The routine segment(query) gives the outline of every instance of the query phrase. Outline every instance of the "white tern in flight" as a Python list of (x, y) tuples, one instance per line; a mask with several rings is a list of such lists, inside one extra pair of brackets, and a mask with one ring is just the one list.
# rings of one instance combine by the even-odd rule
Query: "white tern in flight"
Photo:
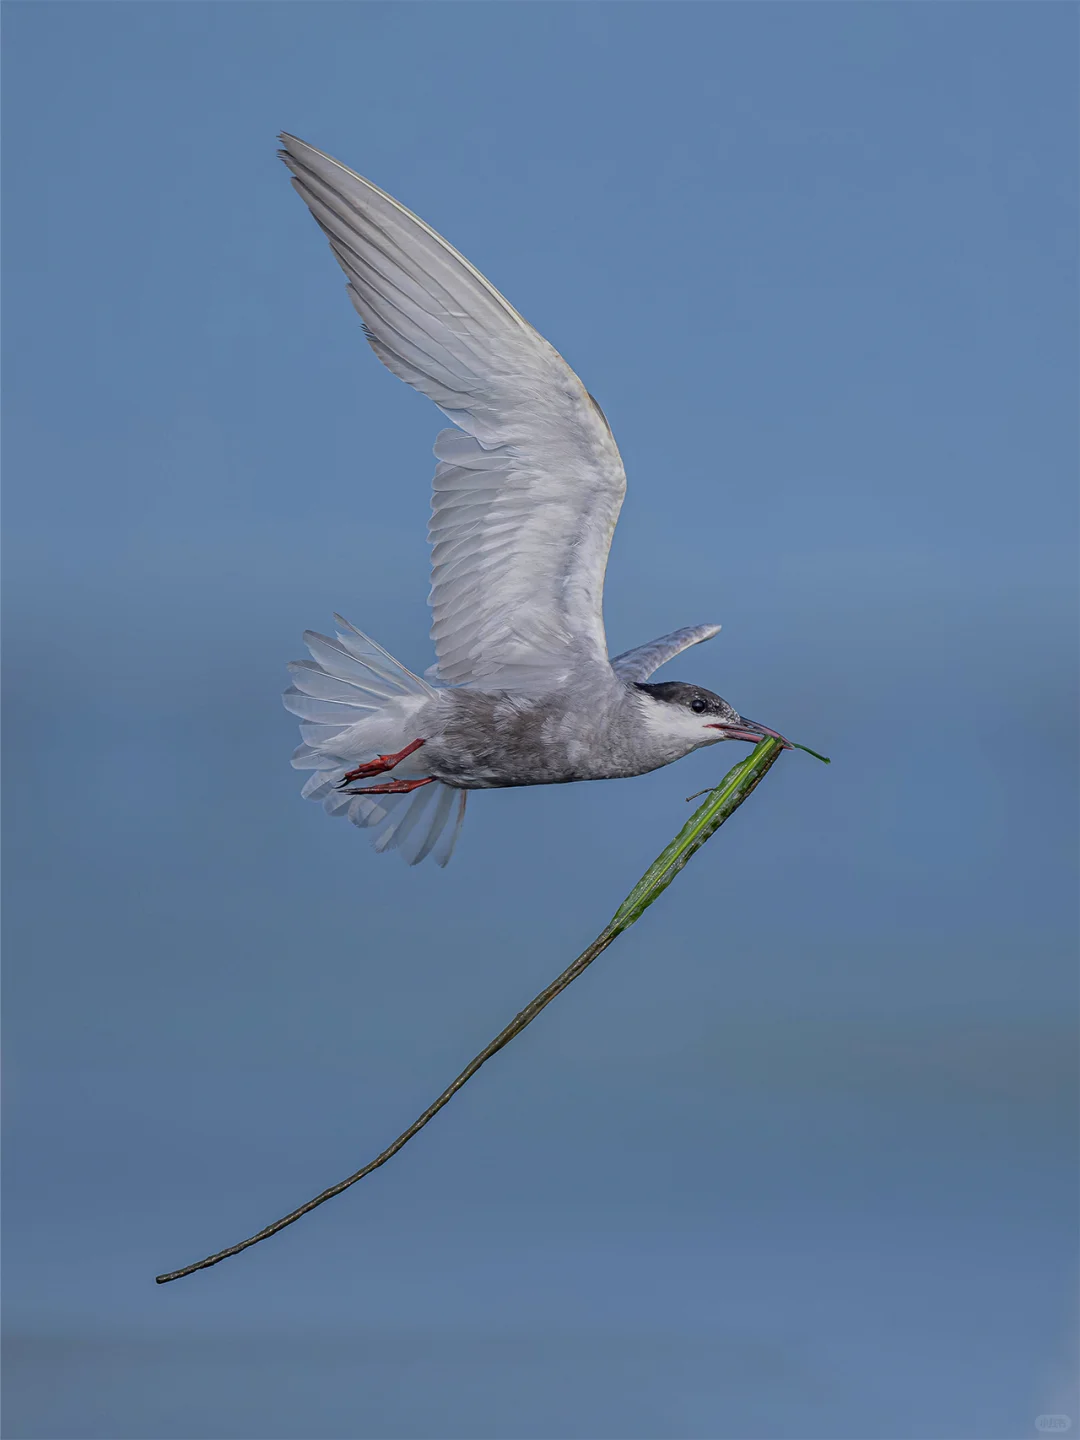
[(310, 660), (294, 662), (284, 704), (301, 719), (302, 743), (291, 763), (312, 772), (301, 793), (372, 832), (377, 851), (397, 848), (412, 865), (430, 855), (445, 866), (460, 832), (468, 790), (636, 776), (666, 765), (703, 746), (731, 739), (756, 742), (777, 732), (741, 717), (729, 703), (707, 689), (681, 682), (646, 683), (661, 664), (720, 630), (712, 624), (687, 627), (609, 659), (601, 609), (608, 552), (627, 484), (620, 454), (604, 413), (563, 359), (463, 256), (395, 199), (324, 153), (285, 133), (281, 156), (342, 268), (371, 349), (391, 372), (424, 394), (454, 423), (438, 435), (432, 509), (432, 635), (438, 662), (421, 679), (339, 616), (336, 638), (306, 632)]

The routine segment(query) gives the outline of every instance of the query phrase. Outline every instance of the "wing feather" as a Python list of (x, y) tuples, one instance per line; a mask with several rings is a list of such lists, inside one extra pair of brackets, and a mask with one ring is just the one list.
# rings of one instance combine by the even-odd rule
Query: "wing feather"
[(722, 627), (718, 625), (701, 625), (683, 628), (621, 654), (611, 660), (611, 666), (620, 678), (630, 682), (642, 682), (669, 660), (691, 646), (713, 638)]
[(388, 369), (432, 399), (459, 428), (440, 432), (430, 533), (433, 548), (431, 605), (438, 677), (450, 684), (494, 685), (512, 675), (516, 685), (553, 685), (580, 666), (608, 665), (602, 614), (603, 583), (611, 540), (626, 487), (621, 458), (602, 411), (564, 360), (472, 265), (425, 223), (368, 181), (293, 136), (284, 135), (282, 157), (292, 172), (295, 187), (330, 241), (372, 348)]

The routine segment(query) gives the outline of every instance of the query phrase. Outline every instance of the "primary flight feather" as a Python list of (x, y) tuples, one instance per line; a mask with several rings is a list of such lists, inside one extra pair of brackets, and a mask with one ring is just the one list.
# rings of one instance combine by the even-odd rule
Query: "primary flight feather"
[(432, 544), (431, 630), (438, 662), (421, 680), (339, 616), (337, 638), (305, 634), (312, 661), (295, 662), (284, 704), (301, 718), (302, 739), (292, 764), (313, 771), (302, 793), (374, 833), (376, 850), (396, 848), (414, 865), (430, 854), (445, 866), (457, 840), (468, 790), (638, 775), (723, 739), (760, 740), (776, 732), (742, 718), (718, 695), (690, 684), (645, 684), (659, 665), (718, 631), (716, 624), (685, 628), (609, 660), (602, 613), (605, 566), (627, 482), (617, 445), (601, 409), (557, 351), (446, 241), (392, 197), (317, 149), (285, 133), (280, 154), (348, 279), (348, 291), (372, 349), (388, 369), (433, 400), (455, 426), (439, 433), (429, 536)]

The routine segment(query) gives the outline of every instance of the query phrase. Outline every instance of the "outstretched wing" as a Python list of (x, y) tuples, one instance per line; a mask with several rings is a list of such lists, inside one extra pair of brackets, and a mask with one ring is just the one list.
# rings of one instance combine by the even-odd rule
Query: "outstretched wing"
[(608, 665), (602, 614), (603, 583), (610, 543), (625, 491), (625, 474), (614, 438), (599, 407), (561, 357), (464, 258), (426, 224), (377, 187), (311, 146), (284, 134), (282, 157), (294, 175), (293, 183), (329, 239), (374, 352), (392, 372), (431, 398), (461, 430), (444, 430), (438, 438), (431, 536), (434, 545), (431, 601), (438, 676), (447, 683), (552, 685), (583, 664)]
[(691, 646), (712, 638), (721, 630), (721, 625), (701, 625), (681, 629), (623, 653), (611, 660), (611, 666), (620, 678), (629, 682), (642, 682), (669, 660)]

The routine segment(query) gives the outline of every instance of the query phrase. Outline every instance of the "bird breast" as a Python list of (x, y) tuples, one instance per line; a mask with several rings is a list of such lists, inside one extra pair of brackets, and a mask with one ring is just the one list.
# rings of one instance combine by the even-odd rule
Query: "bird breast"
[(667, 761), (643, 754), (644, 735), (637, 704), (624, 685), (586, 689), (570, 683), (556, 692), (538, 695), (459, 688), (440, 692), (425, 758), (436, 778), (467, 788), (490, 788), (571, 782), (586, 779), (621, 778), (641, 773)]

